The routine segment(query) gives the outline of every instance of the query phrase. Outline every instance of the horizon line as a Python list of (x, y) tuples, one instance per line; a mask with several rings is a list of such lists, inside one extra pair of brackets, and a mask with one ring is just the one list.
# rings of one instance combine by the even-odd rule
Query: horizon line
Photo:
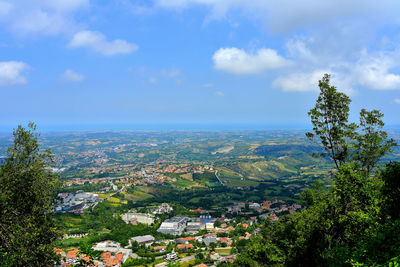
[[(128, 124), (66, 124), (62, 125), (58, 124), (36, 124), (38, 132), (88, 132), (127, 131), (224, 131), (240, 131), (247, 130), (251, 131), (262, 130), (311, 130), (313, 125), (309, 124), (281, 123), (282, 124), (274, 123), (138, 123), (134, 124), (130, 123)], [(0, 125), (0, 133), (7, 133), (11, 132), (20, 125), (26, 127), (27, 123), (23, 124), (17, 124), (13, 126), (9, 125)], [(389, 130), (396, 130), (400, 129), (400, 124), (390, 124), (383, 127)]]

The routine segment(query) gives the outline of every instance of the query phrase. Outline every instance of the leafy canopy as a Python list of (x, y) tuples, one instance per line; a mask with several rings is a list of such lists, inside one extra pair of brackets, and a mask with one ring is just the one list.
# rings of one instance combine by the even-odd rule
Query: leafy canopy
[(325, 151), (321, 156), (329, 156), (333, 161), (338, 170), (343, 164), (356, 163), (358, 168), (369, 174), (384, 155), (391, 151), (391, 147), (396, 146), (394, 139), (388, 139), (387, 133), (382, 130), (384, 124), (382, 120), (383, 114), (377, 110), (368, 111), (363, 108), (360, 113), (360, 124), (349, 123), (349, 106), (351, 102), (350, 98), (343, 93), (337, 91), (335, 86), (330, 85), (330, 75), (325, 74), (319, 82), (320, 93), (316, 101), (315, 107), (310, 110), (308, 114), (310, 116), (314, 133), (309, 132), (305, 135), (311, 140), (319, 139)]
[(40, 151), (37, 132), (35, 134), (36, 126), (30, 122), (27, 130), (20, 126), (13, 131), (14, 139), (13, 145), (8, 149), (6, 161), (0, 166), (0, 266), (45, 266), (53, 263), (55, 259), (52, 243), (60, 236), (56, 229), (52, 213), (52, 204), (59, 185), (58, 178), (49, 168), (52, 161), (52, 157), (49, 151)]

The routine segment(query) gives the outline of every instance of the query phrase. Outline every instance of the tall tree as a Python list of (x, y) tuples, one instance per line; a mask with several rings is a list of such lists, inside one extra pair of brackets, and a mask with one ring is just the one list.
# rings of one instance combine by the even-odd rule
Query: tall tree
[(51, 153), (47, 150), (39, 151), (38, 135), (36, 131), (36, 126), (30, 122), (27, 130), (20, 126), (13, 132), (14, 138), (13, 145), (8, 149), (6, 161), (0, 166), (0, 266), (41, 266), (52, 265), (56, 257), (54, 253), (52, 244), (59, 236), (52, 214), (52, 204), (59, 185), (58, 178), (49, 168), (52, 161)]
[(369, 111), (362, 109), (360, 113), (360, 123), (358, 127), (358, 131), (354, 133), (354, 137), (355, 141), (352, 146), (353, 155), (352, 159), (359, 164), (364, 171), (369, 174), (383, 156), (391, 151), (391, 147), (396, 146), (396, 142), (392, 139), (388, 139), (388, 136), (386, 132), (382, 130), (384, 123), (382, 119), (384, 115), (379, 110), (373, 110)]
[(360, 113), (360, 124), (352, 123), (348, 123), (351, 99), (345, 94), (337, 91), (336, 87), (330, 85), (330, 75), (325, 74), (319, 82), (320, 93), (318, 97), (314, 108), (309, 111), (314, 133), (309, 132), (305, 135), (312, 141), (316, 136), (320, 141), (325, 151), (322, 156), (328, 155), (333, 161), (338, 171), (342, 165), (350, 162), (357, 163), (359, 168), (369, 174), (384, 155), (391, 151), (392, 147), (397, 145), (393, 139), (388, 139), (387, 133), (382, 130), (384, 124), (382, 120), (383, 114), (377, 110), (368, 111), (363, 108)]
[(319, 82), (320, 93), (314, 108), (309, 111), (308, 115), (310, 116), (314, 133), (310, 132), (306, 134), (309, 139), (313, 139), (316, 135), (319, 138), (324, 148), (335, 164), (337, 168), (344, 163), (345, 163), (348, 157), (348, 143), (346, 142), (346, 138), (354, 126), (348, 124), (350, 98), (343, 93), (337, 91), (336, 87), (330, 85), (330, 75), (325, 74)]

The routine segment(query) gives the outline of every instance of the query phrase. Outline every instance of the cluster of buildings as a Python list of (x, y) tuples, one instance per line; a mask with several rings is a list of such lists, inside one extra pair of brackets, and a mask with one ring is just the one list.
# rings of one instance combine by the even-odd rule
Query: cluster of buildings
[(283, 200), (277, 200), (269, 201), (271, 200), (267, 200), (260, 203), (254, 202), (238, 202), (233, 205), (226, 208), (228, 212), (233, 213), (240, 213), (244, 212), (246, 208), (246, 204), (247, 204), (249, 209), (253, 210), (259, 213), (277, 213), (288, 212), (291, 214), (302, 208), (302, 206), (298, 204), (294, 203), (296, 204), (287, 205), (285, 201)]
[(153, 211), (153, 214), (164, 214), (169, 213), (173, 211), (173, 208), (167, 203), (162, 203), (160, 206)]
[(157, 207), (155, 207), (151, 213), (140, 213), (135, 211), (131, 211), (123, 214), (122, 213), (121, 218), (126, 222), (124, 223), (136, 225), (140, 223), (141, 224), (151, 225), (155, 222), (156, 218), (155, 215), (158, 214), (164, 214), (169, 213), (174, 210), (173, 209), (168, 203), (163, 203)]
[[(202, 173), (206, 171), (213, 172), (213, 167), (209, 165), (200, 165), (202, 164), (193, 165), (178, 163), (170, 163), (161, 162), (157, 163), (153, 163), (140, 166), (136, 164), (125, 164), (121, 165), (117, 164), (104, 166), (81, 168), (90, 175), (95, 175), (111, 173), (126, 173), (120, 177), (113, 177), (109, 176), (101, 178), (74, 178), (69, 180), (64, 183), (64, 186), (78, 185), (82, 185), (86, 183), (95, 184), (104, 184), (113, 181), (117, 184), (123, 184), (127, 186), (132, 185), (145, 185), (162, 184), (166, 181), (174, 181), (177, 179), (168, 176), (168, 174), (185, 174)], [(83, 152), (78, 155), (86, 157), (86, 154), (98, 153), (97, 149)], [(100, 157), (101, 153), (97, 155)]]
[[(110, 241), (104, 241), (98, 243), (91, 249), (104, 252), (101, 255), (99, 260), (94, 260), (94, 266), (103, 267), (120, 266), (130, 257), (134, 256), (131, 249), (122, 248), (118, 242)], [(90, 259), (87, 255), (80, 253), (79, 249), (75, 249), (65, 252), (61, 249), (54, 248), (56, 253), (61, 256), (61, 267), (77, 266), (77, 264), (82, 264), (79, 262), (90, 262)]]
[[(200, 216), (191, 218), (184, 216), (175, 216), (163, 221), (157, 231), (162, 233), (177, 236), (174, 238), (158, 240), (152, 235), (137, 236), (130, 238), (128, 246), (122, 247), (119, 243), (112, 241), (104, 241), (98, 243), (91, 248), (97, 251), (102, 251), (101, 257), (95, 261), (95, 266), (121, 266), (129, 258), (140, 258), (140, 256), (132, 251), (131, 247), (136, 243), (144, 247), (140, 249), (145, 249), (146, 253), (158, 253), (157, 256), (167, 262), (170, 261), (180, 260), (179, 254), (190, 251), (198, 253), (209, 253), (211, 259), (216, 263), (220, 263), (224, 262), (231, 263), (235, 260), (235, 254), (231, 252), (231, 248), (235, 246), (235, 242), (242, 240), (248, 240), (255, 235), (259, 235), (260, 229), (253, 225), (258, 221), (258, 217), (251, 217), (245, 221), (223, 217), (221, 218), (213, 218), (209, 215), (198, 215)], [(154, 223), (154, 214), (148, 214), (132, 212), (121, 215), (124, 220), (128, 223), (134, 222), (148, 224)], [(57, 250), (63, 257), (63, 264), (76, 264), (86, 256), (82, 254), (79, 254), (77, 250), (72, 250), (66, 253), (61, 250)], [(270, 205), (280, 203), (271, 209), (279, 208), (279, 209), (289, 208), (302, 208), (298, 204), (288, 205), (284, 202), (274, 201), (264, 201), (261, 205)], [(275, 213), (266, 213), (258, 216), (261, 217), (267, 217), (274, 221), (279, 219)], [(235, 206), (239, 207), (252, 205), (252, 209), (259, 207), (253, 203), (244, 203), (235, 203)], [(163, 208), (166, 211), (170, 210), (168, 204), (164, 203), (156, 210)], [(199, 232), (202, 230), (208, 230), (204, 232)]]
[(58, 193), (58, 199), (55, 203), (54, 212), (64, 213), (68, 212), (81, 213), (85, 209), (97, 204), (99, 202), (103, 201), (103, 199), (96, 196), (96, 194), (81, 191), (77, 191), (76, 193)]

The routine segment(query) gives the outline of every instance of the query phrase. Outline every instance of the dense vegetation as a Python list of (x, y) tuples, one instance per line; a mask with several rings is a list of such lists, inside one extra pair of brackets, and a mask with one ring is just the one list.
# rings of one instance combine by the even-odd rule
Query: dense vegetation
[(253, 238), (247, 251), (239, 255), (235, 265), (240, 266), (269, 266), (274, 265), (297, 266), (360, 266), (383, 265), (392, 266), (400, 261), (400, 162), (392, 162), (383, 167), (376, 164), (395, 144), (393, 140), (387, 139), (387, 134), (382, 130), (383, 124), (382, 120), (383, 114), (376, 110), (368, 111), (362, 110), (360, 114), (360, 124), (348, 123), (348, 116), (350, 99), (344, 94), (337, 92), (336, 87), (329, 85), (329, 76), (325, 76), (319, 83), (321, 91), (315, 107), (309, 112), (314, 126), (314, 132), (307, 135), (312, 139), (317, 136), (325, 150), (322, 156), (330, 156), (336, 167), (332, 175), (332, 185), (328, 190), (320, 184), (308, 189), (301, 196), (307, 208), (300, 213), (285, 216), (276, 223), (266, 222), (262, 230), (263, 238)]
[(49, 151), (39, 152), (38, 135), (34, 133), (36, 126), (30, 122), (28, 131), (20, 126), (14, 131), (14, 143), (9, 147), (7, 157), (0, 167), (0, 266), (45, 266), (53, 264), (55, 258), (52, 243), (59, 237), (59, 233), (55, 230), (55, 225), (52, 213), (52, 203), (58, 187), (58, 178), (48, 168), (52, 158)]

